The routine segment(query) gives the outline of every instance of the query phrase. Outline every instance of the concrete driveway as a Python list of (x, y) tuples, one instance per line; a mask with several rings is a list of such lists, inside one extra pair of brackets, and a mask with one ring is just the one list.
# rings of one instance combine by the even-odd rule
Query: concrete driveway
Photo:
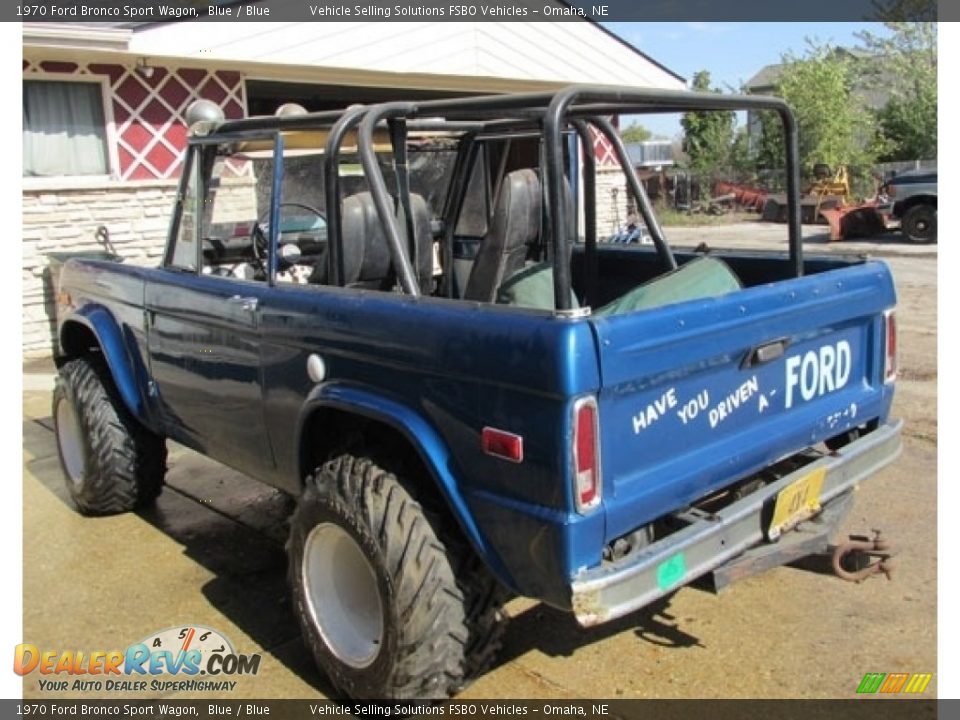
[[(844, 532), (863, 532), (878, 526), (902, 548), (894, 581), (875, 579), (855, 586), (825, 573), (823, 560), (777, 569), (734, 585), (719, 596), (688, 587), (653, 607), (590, 631), (581, 630), (570, 617), (536, 603), (517, 599), (509, 607), (513, 619), (498, 666), (463, 693), (463, 698), (851, 697), (865, 672), (934, 672), (936, 668), (936, 419), (937, 389), (936, 246), (905, 246), (895, 234), (863, 243), (827, 244), (812, 228), (807, 251), (871, 252), (888, 258), (898, 280), (902, 372), (894, 412), (906, 419), (905, 452), (899, 462), (862, 486)], [(289, 499), (180, 447), (172, 447), (166, 486), (154, 509), (108, 518), (83, 518), (72, 509), (58, 463), (50, 415), (51, 365), (37, 362), (25, 368), (23, 405), (24, 457), (24, 640), (44, 649), (120, 650), (160, 629), (193, 623), (215, 628), (231, 639), (239, 652), (263, 654), (259, 675), (241, 678), (229, 698), (321, 697), (334, 692), (306, 652), (289, 607), (283, 547)], [(765, 236), (783, 227), (752, 224), (745, 226), (669, 230), (676, 245), (706, 241), (710, 246), (783, 247), (786, 240)], [(104, 697), (107, 692), (67, 693), (40, 691), (36, 672), (24, 678), (24, 697)], [(203, 693), (178, 693), (176, 697), (210, 697)], [(936, 694), (936, 677), (925, 693)]]

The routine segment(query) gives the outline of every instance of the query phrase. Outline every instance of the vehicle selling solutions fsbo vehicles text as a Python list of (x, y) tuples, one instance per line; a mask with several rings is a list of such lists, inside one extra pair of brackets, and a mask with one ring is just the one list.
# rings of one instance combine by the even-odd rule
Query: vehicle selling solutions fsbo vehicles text
[(312, 17), (350, 17), (365, 18), (374, 17), (386, 19), (404, 17), (530, 17), (530, 10), (525, 7), (490, 5), (454, 4), (444, 7), (426, 7), (415, 5), (358, 5), (308, 5)]

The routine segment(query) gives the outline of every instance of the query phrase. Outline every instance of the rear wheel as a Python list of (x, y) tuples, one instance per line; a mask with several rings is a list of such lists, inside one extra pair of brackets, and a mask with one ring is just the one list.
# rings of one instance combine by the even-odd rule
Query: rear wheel
[(904, 214), (901, 221), (901, 230), (912, 242), (923, 243), (935, 242), (937, 238), (937, 209), (931, 205), (921, 204), (909, 208)]
[(440, 524), (415, 501), (400, 479), (368, 458), (345, 454), (323, 465), (309, 478), (292, 519), (288, 545), (289, 571), (295, 610), (307, 644), (318, 664), (342, 692), (354, 698), (439, 699), (458, 691), (474, 675), (488, 667), (502, 632), (499, 590), (478, 559), (467, 560)]
[(164, 440), (143, 427), (124, 406), (103, 363), (92, 358), (82, 358), (68, 362), (61, 367), (53, 395), (53, 417), (59, 457), (67, 482), (67, 488), (79, 511), (89, 515), (113, 514), (131, 510), (151, 503), (161, 491), (165, 469), (166, 451)]

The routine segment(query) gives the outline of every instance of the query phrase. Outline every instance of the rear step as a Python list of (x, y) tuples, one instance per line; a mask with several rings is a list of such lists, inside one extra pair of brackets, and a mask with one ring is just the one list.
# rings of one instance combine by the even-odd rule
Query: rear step
[(718, 593), (735, 581), (742, 580), (769, 569), (793, 562), (814, 554), (826, 553), (832, 549), (830, 541), (838, 529), (841, 522), (853, 506), (853, 492), (848, 492), (824, 506), (819, 515), (797, 526), (793, 532), (785, 533), (778, 542), (756, 546), (712, 571), (712, 582), (710, 589)]

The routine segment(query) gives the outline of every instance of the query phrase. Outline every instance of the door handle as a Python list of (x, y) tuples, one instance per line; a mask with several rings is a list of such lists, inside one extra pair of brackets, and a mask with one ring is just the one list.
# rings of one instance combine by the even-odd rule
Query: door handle
[(258, 304), (258, 298), (238, 295), (235, 295), (228, 298), (227, 303), (240, 305), (243, 310), (250, 311), (256, 311)]
[(786, 338), (781, 338), (753, 348), (749, 351), (741, 364), (741, 369), (746, 369), (764, 364), (777, 359), (783, 356), (790, 340)]

